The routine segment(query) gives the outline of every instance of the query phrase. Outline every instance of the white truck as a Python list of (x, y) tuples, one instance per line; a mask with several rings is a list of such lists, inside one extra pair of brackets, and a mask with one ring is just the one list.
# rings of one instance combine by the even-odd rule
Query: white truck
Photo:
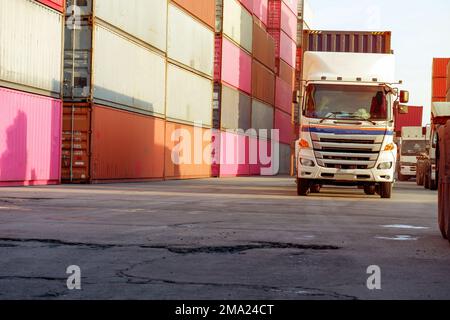
[(397, 156), (397, 146), (394, 142), (394, 108), (399, 108), (399, 103), (408, 103), (410, 93), (396, 89), (395, 68), (395, 59), (393, 54), (307, 51), (304, 55), (302, 82), (302, 116), (300, 122), (300, 137), (297, 152), (297, 191), (299, 196), (305, 196), (312, 192), (319, 192), (322, 185), (348, 185), (363, 188), (366, 194), (373, 195), (377, 193), (383, 198), (391, 198), (394, 180)]
[(422, 155), (426, 152), (426, 139), (423, 133), (423, 127), (403, 127), (402, 130), (401, 136), (400, 159), (398, 177), (400, 181), (406, 181), (412, 178), (416, 178), (417, 172), (417, 165), (418, 157)]

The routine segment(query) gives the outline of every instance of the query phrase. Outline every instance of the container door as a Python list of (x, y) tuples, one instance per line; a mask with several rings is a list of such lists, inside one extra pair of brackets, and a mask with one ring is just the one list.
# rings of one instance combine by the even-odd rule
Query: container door
[(87, 106), (82, 107), (74, 105), (65, 105), (63, 110), (63, 131), (62, 154), (62, 182), (79, 183), (88, 183), (90, 180), (90, 156), (91, 116), (91, 108)]

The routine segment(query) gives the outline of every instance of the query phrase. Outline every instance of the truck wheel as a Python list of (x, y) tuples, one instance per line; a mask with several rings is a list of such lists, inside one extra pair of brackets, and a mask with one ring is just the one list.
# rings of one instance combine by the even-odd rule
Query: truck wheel
[(320, 185), (316, 184), (317, 185), (312, 185), (310, 188), (310, 192), (313, 193), (320, 193), (321, 187)]
[(439, 228), (441, 232), (443, 238), (447, 240), (447, 239), (450, 240), (446, 232), (446, 228), (445, 227), (446, 223), (445, 218), (445, 213), (439, 208), (438, 218)]
[(310, 190), (310, 184), (308, 180), (304, 179), (298, 179), (297, 182), (297, 192), (298, 196), (306, 196), (309, 194)]
[(392, 196), (393, 184), (389, 182), (385, 183), (381, 183), (380, 186), (380, 194), (381, 198), (388, 199), (390, 199)]
[(425, 174), (424, 177), (424, 183), (423, 185), (425, 189), (430, 189), (430, 184), (431, 176), (430, 176), (427, 174)]
[(368, 186), (364, 186), (364, 191), (366, 195), (375, 195), (376, 193), (376, 186), (374, 185), (366, 185)]
[(398, 176), (399, 181), (403, 182), (406, 181), (407, 181), (407, 180), (406, 176), (402, 175), (399, 171)]
[(424, 182), (424, 177), (421, 171), (417, 173), (416, 182), (418, 186), (423, 186)]
[(430, 190), (435, 191), (438, 189), (438, 185), (436, 180), (432, 180), (432, 175), (430, 171), (429, 175), (430, 179), (429, 182)]

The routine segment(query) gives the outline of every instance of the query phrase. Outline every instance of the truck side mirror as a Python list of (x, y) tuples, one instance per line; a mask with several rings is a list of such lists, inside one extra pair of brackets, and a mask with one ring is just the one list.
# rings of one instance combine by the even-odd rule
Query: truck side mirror
[(400, 103), (408, 103), (409, 101), (409, 91), (405, 91), (403, 90), (401, 91), (400, 92)]

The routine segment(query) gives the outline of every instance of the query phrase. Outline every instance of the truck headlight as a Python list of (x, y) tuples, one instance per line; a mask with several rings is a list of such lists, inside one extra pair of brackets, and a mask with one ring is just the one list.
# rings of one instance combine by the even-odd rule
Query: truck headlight
[(309, 167), (314, 167), (315, 165), (315, 164), (312, 160), (306, 159), (300, 159), (300, 163), (304, 166)]
[(378, 170), (388, 170), (392, 168), (393, 164), (392, 162), (385, 162), (378, 165)]

